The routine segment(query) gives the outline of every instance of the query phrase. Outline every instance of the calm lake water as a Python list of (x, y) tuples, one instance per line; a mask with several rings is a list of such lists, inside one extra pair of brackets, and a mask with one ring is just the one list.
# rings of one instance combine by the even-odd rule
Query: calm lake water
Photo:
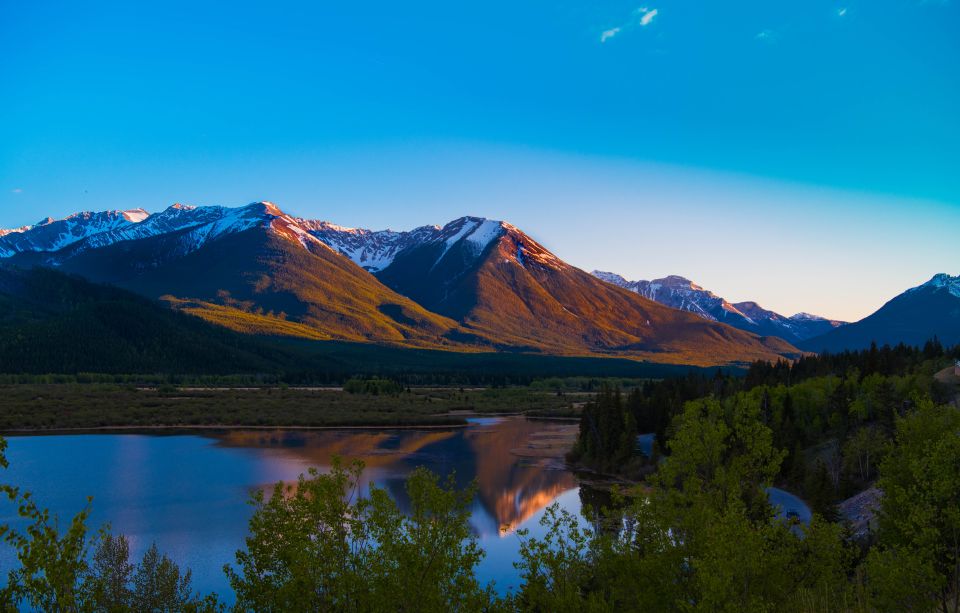
[[(487, 555), (477, 571), (483, 582), (494, 581), (498, 591), (505, 592), (518, 583), (513, 565), (519, 546), (517, 528), (530, 528), (535, 535), (545, 507), (556, 501), (571, 512), (580, 513), (579, 483), (559, 458), (575, 434), (577, 425), (508, 418), (473, 420), (467, 428), (420, 430), (236, 431), (182, 435), (93, 434), (8, 437), (10, 467), (0, 479), (23, 486), (60, 517), (62, 526), (85, 505), (87, 495), (94, 497), (89, 525), (95, 528), (106, 523), (130, 539), (133, 556), (138, 559), (153, 541), (182, 567), (192, 568), (195, 590), (232, 596), (221, 567), (234, 561), (234, 552), (243, 546), (252, 507), (246, 503), (251, 492), (282, 480), (294, 480), (309, 467), (329, 468), (332, 456), (363, 459), (367, 467), (363, 478), (387, 489), (404, 507), (404, 479), (420, 464), (444, 475), (454, 470), (462, 486), (476, 478), (479, 486), (471, 522)], [(0, 523), (18, 523), (12, 505), (0, 500)], [(9, 549), (0, 544), (0, 569), (7, 569), (16, 560)]]
[[(228, 602), (233, 597), (222, 567), (233, 563), (236, 550), (243, 547), (252, 508), (247, 502), (251, 493), (280, 481), (293, 481), (310, 467), (328, 470), (333, 456), (362, 459), (366, 465), (364, 480), (385, 488), (405, 507), (404, 479), (416, 466), (425, 466), (442, 475), (454, 471), (462, 487), (476, 478), (479, 490), (473, 503), (472, 526), (486, 554), (478, 569), (479, 578), (504, 593), (517, 585), (518, 576), (513, 566), (520, 544), (516, 531), (525, 527), (536, 537), (543, 533), (538, 523), (546, 507), (555, 502), (572, 513), (581, 513), (581, 488), (575, 475), (566, 468), (561, 458), (576, 436), (577, 424), (525, 420), (521, 418), (484, 418), (471, 420), (467, 428), (408, 430), (245, 430), (178, 435), (134, 434), (87, 434), (8, 437), (10, 467), (0, 479), (34, 492), (37, 500), (58, 515), (64, 527), (93, 495), (91, 528), (110, 523), (114, 533), (127, 535), (135, 560), (154, 542), (177, 563), (192, 570), (194, 587), (202, 593), (216, 592)], [(803, 502), (783, 490), (770, 489), (771, 500), (807, 523), (810, 514)], [(0, 500), (0, 523), (18, 523), (14, 507)], [(0, 571), (15, 563), (13, 552), (0, 543)]]

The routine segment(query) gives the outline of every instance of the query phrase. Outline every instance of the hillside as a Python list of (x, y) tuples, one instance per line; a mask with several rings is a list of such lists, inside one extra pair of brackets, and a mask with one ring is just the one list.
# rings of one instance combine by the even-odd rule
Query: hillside
[(574, 376), (660, 377), (685, 374), (690, 368), (611, 358), (576, 358), (508, 353), (463, 353), (333, 341), (319, 342), (296, 338), (263, 338), (240, 334), (169, 309), (125, 290), (94, 284), (82, 279), (44, 268), (24, 270), (0, 267), (0, 373), (58, 374), (97, 373), (172, 375), (264, 375), (290, 383), (340, 382), (355, 375), (376, 374), (429, 383), (525, 383), (537, 377)]
[(365, 271), (321, 245), (308, 250), (264, 228), (253, 228), (215, 240), (184, 256), (164, 259), (177, 235), (164, 235), (139, 241), (126, 241), (82, 254), (64, 263), (62, 268), (95, 281), (115, 284), (152, 298), (164, 297), (170, 304), (215, 323), (243, 332), (302, 337), (323, 340), (379, 341), (430, 347), (449, 345), (443, 336), (457, 324), (427, 311), (410, 300), (391, 291)]
[(208, 373), (212, 374), (272, 372), (295, 365), (294, 354), (186, 315), (171, 311), (126, 291), (96, 285), (83, 280), (40, 268), (24, 271), (0, 267), (0, 373), (67, 373), (90, 372), (117, 373)]

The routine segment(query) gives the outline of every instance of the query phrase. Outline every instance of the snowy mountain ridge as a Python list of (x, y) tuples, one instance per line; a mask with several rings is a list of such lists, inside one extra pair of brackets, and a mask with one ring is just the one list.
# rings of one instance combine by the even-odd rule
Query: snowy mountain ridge
[(754, 323), (748, 316), (731, 303), (685, 278), (677, 275), (671, 275), (660, 279), (629, 281), (618, 274), (595, 270), (591, 274), (600, 279), (637, 293), (647, 298), (678, 309), (695, 313), (709, 320), (730, 323), (730, 319), (741, 319), (750, 324)]
[(960, 275), (954, 276), (944, 273), (938, 273), (925, 283), (913, 288), (907, 290), (907, 293), (915, 292), (927, 289), (935, 291), (941, 290), (945, 290), (955, 297), (960, 297)]
[(71, 215), (61, 220), (45, 219), (36, 224), (15, 229), (0, 230), (0, 257), (9, 257), (14, 254), (29, 251), (56, 251), (96, 235), (134, 225), (146, 219), (149, 215), (144, 209), (134, 209), (126, 211), (117, 210), (97, 212), (86, 211)]
[[(389, 266), (398, 253), (410, 248), (431, 243), (444, 244), (443, 251), (436, 260), (442, 259), (454, 244), (462, 242), (478, 257), (491, 242), (512, 231), (520, 232), (504, 222), (477, 217), (461, 217), (443, 226), (429, 225), (406, 231), (383, 230), (379, 231), (341, 226), (327, 221), (306, 219), (288, 215), (271, 202), (263, 201), (236, 208), (220, 206), (194, 206), (177, 203), (153, 215), (142, 209), (78, 213), (61, 220), (48, 219), (31, 226), (0, 231), (0, 259), (31, 252), (52, 254), (47, 261), (55, 265), (63, 258), (116, 243), (181, 232), (177, 239), (177, 251), (182, 254), (195, 250), (210, 240), (259, 226), (268, 228), (277, 235), (308, 248), (327, 247), (345, 256), (370, 272), (376, 273)], [(532, 244), (527, 257), (549, 259), (529, 240)], [(53, 254), (63, 251), (62, 257)]]
[(660, 279), (629, 281), (615, 273), (594, 270), (591, 274), (600, 279), (677, 309), (691, 312), (711, 321), (719, 321), (756, 334), (777, 336), (792, 342), (814, 337), (844, 323), (806, 313), (800, 313), (787, 317), (766, 309), (751, 301), (732, 303), (682, 276), (672, 275)]
[(434, 266), (443, 260), (455, 245), (463, 244), (471, 257), (479, 257), (491, 243), (507, 235), (522, 237), (517, 253), (513, 256), (519, 261), (525, 258), (546, 265), (557, 267), (564, 264), (514, 226), (506, 222), (479, 217), (466, 216), (454, 220), (442, 226), (432, 225), (418, 227), (412, 230), (399, 232), (391, 230), (374, 231), (366, 229), (341, 227), (327, 222), (300, 220), (313, 235), (360, 266), (374, 273), (381, 272), (390, 266), (398, 254), (407, 250), (431, 244), (437, 245), (439, 252), (434, 261)]

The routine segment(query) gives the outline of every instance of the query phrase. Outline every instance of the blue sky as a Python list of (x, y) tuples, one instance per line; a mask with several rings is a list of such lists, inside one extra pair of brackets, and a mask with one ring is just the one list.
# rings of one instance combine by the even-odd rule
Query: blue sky
[(83, 210), (141, 206), (156, 211), (174, 201), (233, 205), (266, 198), (295, 213), (351, 225), (405, 228), (471, 214), (510, 219), (579, 267), (612, 269), (634, 279), (681, 273), (733, 300), (751, 299), (788, 314), (803, 310), (851, 320), (866, 315), (898, 292), (939, 272), (960, 273), (960, 8), (954, 0), (898, 0), (743, 2), (489, 2), (479, 3), (161, 2), (0, 2), (0, 228)]

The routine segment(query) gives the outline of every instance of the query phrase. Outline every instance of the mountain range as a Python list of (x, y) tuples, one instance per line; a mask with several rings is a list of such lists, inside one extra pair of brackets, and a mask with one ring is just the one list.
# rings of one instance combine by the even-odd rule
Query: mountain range
[(652, 280), (628, 281), (618, 274), (596, 270), (591, 273), (600, 279), (671, 307), (691, 312), (711, 321), (719, 321), (740, 329), (766, 336), (777, 336), (794, 344), (826, 333), (846, 323), (806, 313), (799, 313), (788, 317), (766, 309), (752, 301), (732, 303), (683, 277), (674, 275)]
[[(461, 352), (535, 353), (562, 356), (612, 356), (666, 364), (721, 365), (796, 357), (802, 350), (835, 350), (870, 340), (925, 340), (936, 333), (947, 343), (956, 320), (956, 279), (943, 274), (897, 298), (871, 317), (851, 325), (802, 312), (787, 318), (751, 302), (731, 303), (683, 277), (672, 276), (651, 281), (629, 281), (613, 273), (582, 271), (557, 257), (525, 232), (506, 222), (476, 217), (461, 217), (446, 224), (419, 227), (410, 231), (373, 231), (291, 216), (270, 202), (258, 202), (240, 208), (174, 205), (152, 215), (142, 209), (83, 213), (0, 232), (0, 260), (11, 267), (49, 267), (96, 282), (124, 288), (233, 331), (263, 336), (366, 343)], [(929, 308), (944, 316), (929, 317)]]
[(566, 263), (516, 227), (504, 222), (473, 217), (462, 217), (443, 226), (428, 226), (405, 232), (358, 230), (290, 216), (268, 201), (237, 208), (175, 205), (152, 215), (141, 210), (80, 213), (61, 220), (46, 220), (0, 236), (0, 254), (7, 263), (21, 267), (44, 266), (134, 291), (233, 330), (264, 335), (371, 342), (462, 351), (503, 351), (585, 356), (619, 356), (656, 362), (707, 365), (738, 363), (798, 355), (798, 350), (781, 338), (758, 336), (669, 307), (601, 281)]

